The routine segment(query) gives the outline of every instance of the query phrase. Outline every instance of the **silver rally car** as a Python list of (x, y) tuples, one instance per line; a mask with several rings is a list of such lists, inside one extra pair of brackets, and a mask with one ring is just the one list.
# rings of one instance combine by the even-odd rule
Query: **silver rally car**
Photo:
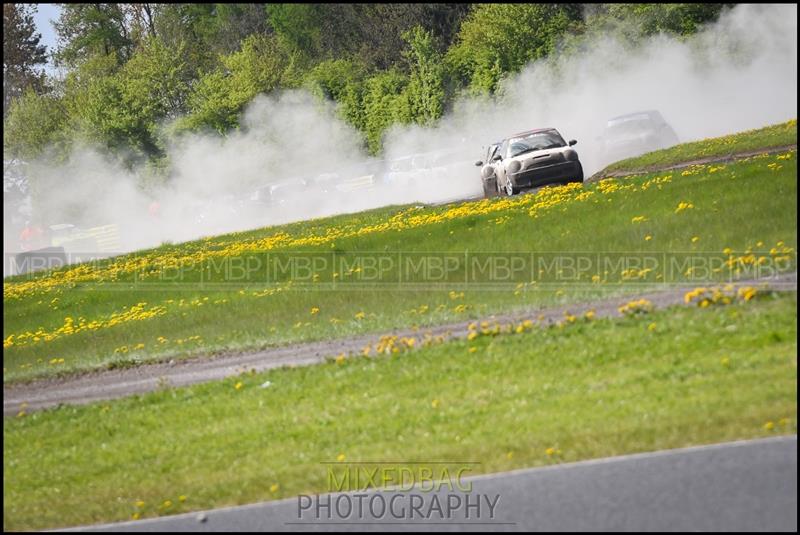
[(485, 195), (490, 197), (493, 187), (496, 192), (510, 196), (524, 189), (557, 183), (583, 182), (583, 170), (577, 152), (572, 148), (577, 142), (573, 140), (566, 142), (555, 128), (542, 128), (517, 134), (505, 139), (495, 149), (493, 144), (487, 152), (489, 160), (476, 162), (476, 166), (482, 166), (481, 175)]

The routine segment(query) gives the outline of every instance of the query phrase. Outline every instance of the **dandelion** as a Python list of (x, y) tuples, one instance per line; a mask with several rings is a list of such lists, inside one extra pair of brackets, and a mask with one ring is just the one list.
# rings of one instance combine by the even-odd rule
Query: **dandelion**
[(695, 243), (701, 239), (697, 236), (695, 236), (691, 238), (691, 242), (694, 243)]
[(477, 348), (475, 347), (471, 347), (468, 349), (469, 353), (475, 353), (477, 350)]
[(335, 362), (340, 365), (344, 363), (345, 361), (345, 355), (343, 352), (336, 357)]
[(140, 514), (139, 512), (135, 512), (131, 515), (131, 519), (134, 520), (139, 520), (140, 518)]
[(184, 495), (180, 495), (179, 498), (178, 498), (181, 503), (185, 502), (187, 499), (188, 498)]
[(584, 315), (585, 319), (589, 320), (590, 321), (594, 319), (595, 317), (595, 312), (592, 308), (591, 310), (586, 311)]
[(270, 486), (270, 492), (273, 493), (277, 492), (279, 489), (279, 485), (276, 483), (275, 483)]
[(724, 357), (720, 359), (720, 361), (721, 365), (725, 367), (729, 367), (730, 363), (730, 359), (728, 357)]
[(242, 389), (243, 387), (243, 383), (241, 382), (237, 382), (234, 387), (237, 391)]
[(312, 315), (315, 315), (319, 313), (320, 309), (317, 307), (312, 307), (310, 311), (311, 316)]
[(344, 461), (346, 457), (344, 453), (340, 453), (337, 457), (337, 461), (339, 462), (343, 462)]
[(433, 399), (431, 403), (431, 407), (435, 409), (438, 408), (439, 404), (440, 403), (438, 399)]
[(163, 508), (168, 508), (172, 506), (173, 504), (171, 500), (165, 500), (162, 505)]
[(651, 241), (652, 239), (652, 235), (649, 235), (649, 234), (645, 236), (644, 240), (647, 241)]
[(513, 452), (508, 452), (506, 455), (507, 459), (510, 460), (513, 458)]
[(656, 330), (657, 326), (658, 325), (654, 322), (653, 322), (648, 325), (648, 330), (652, 332)]
[(646, 217), (644, 216), (636, 216), (632, 218), (631, 222), (634, 223), (638, 223), (647, 221)]
[(355, 319), (360, 320), (365, 318), (365, 314), (362, 310), (354, 315)]
[(774, 423), (771, 421), (767, 421), (763, 426), (764, 429), (768, 431), (772, 431), (774, 428)]
[(478, 337), (478, 333), (475, 331), (470, 331), (470, 332), (467, 337), (468, 340), (471, 341), (477, 338)]

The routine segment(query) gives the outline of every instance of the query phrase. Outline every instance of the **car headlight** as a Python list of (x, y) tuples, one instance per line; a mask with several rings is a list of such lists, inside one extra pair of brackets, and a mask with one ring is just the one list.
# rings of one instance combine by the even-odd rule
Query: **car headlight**
[(509, 163), (507, 170), (510, 173), (516, 173), (520, 170), (521, 166), (521, 164), (518, 160), (514, 160)]
[(566, 160), (571, 161), (578, 161), (578, 153), (571, 149), (569, 149), (564, 151), (564, 156)]
[(485, 180), (486, 179), (492, 178), (495, 174), (495, 169), (491, 166), (486, 166), (482, 171), (482, 176)]

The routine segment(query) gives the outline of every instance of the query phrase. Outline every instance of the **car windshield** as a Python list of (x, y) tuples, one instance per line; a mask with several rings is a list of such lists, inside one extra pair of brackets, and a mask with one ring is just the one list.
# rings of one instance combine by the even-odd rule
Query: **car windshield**
[(656, 129), (656, 123), (653, 118), (646, 114), (639, 114), (615, 119), (608, 121), (606, 132), (609, 134), (638, 133)]
[(537, 132), (509, 139), (509, 157), (513, 157), (526, 152), (566, 146), (566, 143), (556, 130), (549, 130), (547, 131)]

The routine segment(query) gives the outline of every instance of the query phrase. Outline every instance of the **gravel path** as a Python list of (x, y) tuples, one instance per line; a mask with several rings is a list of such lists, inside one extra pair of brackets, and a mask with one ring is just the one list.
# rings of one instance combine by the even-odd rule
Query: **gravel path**
[[(82, 404), (145, 393), (167, 385), (175, 387), (222, 379), (252, 370), (260, 371), (287, 366), (299, 366), (315, 364), (340, 354), (358, 354), (366, 344), (375, 344), (383, 334), (415, 338), (419, 341), (426, 336), (444, 336), (450, 339), (466, 338), (469, 324), (477, 320), (471, 319), (454, 323), (415, 329), (405, 329), (361, 335), (349, 338), (295, 344), (243, 354), (230, 354), (140, 365), (136, 367), (111, 370), (101, 370), (80, 375), (4, 385), (4, 415), (15, 415), (21, 410), (28, 412), (64, 404)], [(480, 319), (499, 323), (518, 322), (529, 319), (548, 324), (561, 320), (567, 311), (577, 315), (594, 308), (596, 318), (619, 316), (618, 306), (633, 299), (646, 298), (657, 308), (684, 304), (684, 294), (695, 286), (672, 286), (644, 293), (539, 309), (530, 309), (489, 316)], [(793, 272), (776, 278), (757, 281), (740, 281), (733, 286), (758, 285), (777, 291), (796, 291), (797, 273)]]

